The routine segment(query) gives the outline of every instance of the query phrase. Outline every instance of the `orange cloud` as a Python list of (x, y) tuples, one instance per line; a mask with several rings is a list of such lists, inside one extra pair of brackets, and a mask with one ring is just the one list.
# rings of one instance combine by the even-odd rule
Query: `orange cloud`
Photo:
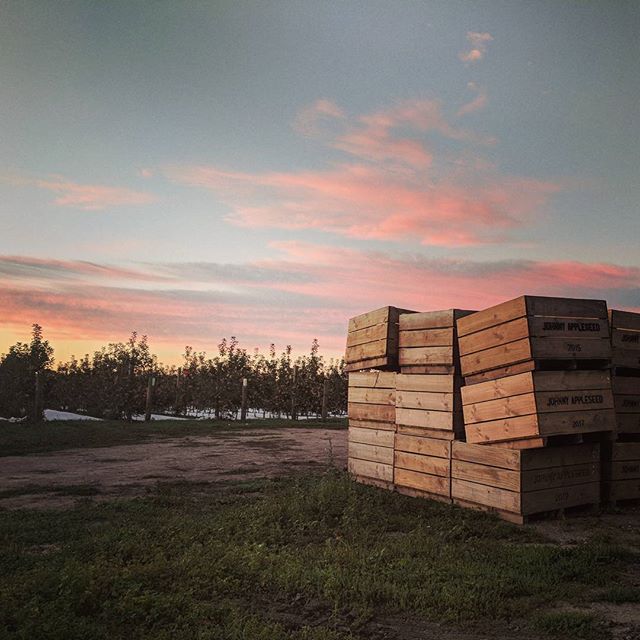
[(469, 102), (465, 104), (458, 110), (456, 115), (459, 117), (481, 110), (487, 105), (488, 99), (486, 91), (483, 87), (479, 87), (474, 83), (470, 82), (468, 85), (471, 90), (477, 91), (477, 95)]
[(467, 32), (466, 38), (469, 43), (471, 48), (459, 54), (459, 59), (466, 63), (473, 63), (482, 59), (486, 52), (487, 44), (494, 39), (489, 33), (483, 32), (473, 32)]

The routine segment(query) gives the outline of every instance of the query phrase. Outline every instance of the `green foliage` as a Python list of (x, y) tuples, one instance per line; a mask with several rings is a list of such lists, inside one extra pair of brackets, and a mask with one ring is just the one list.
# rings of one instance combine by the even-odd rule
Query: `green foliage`
[(604, 623), (602, 619), (591, 614), (575, 611), (566, 611), (562, 612), (549, 612), (543, 613), (536, 617), (534, 623), (535, 627), (544, 632), (551, 635), (563, 638), (573, 638), (583, 640), (606, 640), (611, 637), (611, 633)]

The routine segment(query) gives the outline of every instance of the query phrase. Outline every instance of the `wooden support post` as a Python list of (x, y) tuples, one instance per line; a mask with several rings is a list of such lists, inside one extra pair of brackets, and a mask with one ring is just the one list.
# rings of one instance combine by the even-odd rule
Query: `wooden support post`
[(146, 397), (146, 401), (145, 422), (150, 422), (151, 418), (153, 399), (153, 393), (156, 381), (156, 379), (154, 376), (150, 376), (148, 380), (147, 392)]
[(241, 414), (240, 418), (242, 422), (245, 422), (247, 418), (247, 400), (248, 382), (247, 378), (243, 378), (242, 383), (241, 408)]
[(35, 390), (34, 405), (33, 409), (34, 413), (34, 421), (38, 422), (42, 421), (43, 415), (42, 388), (42, 372), (38, 371), (35, 374)]
[(326, 377), (323, 381), (322, 403), (321, 408), (321, 416), (322, 420), (327, 420), (328, 416), (328, 380)]
[(296, 394), (297, 378), (297, 372), (298, 368), (296, 364), (293, 367), (292, 377), (291, 398), (291, 420), (297, 420)]

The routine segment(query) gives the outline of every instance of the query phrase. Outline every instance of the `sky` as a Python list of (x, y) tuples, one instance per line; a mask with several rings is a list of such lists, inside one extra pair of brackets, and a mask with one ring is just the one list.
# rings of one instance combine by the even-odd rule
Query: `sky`
[(640, 311), (640, 145), (639, 2), (615, 1), (300, 0), (179, 2), (3, 1), (0, 6), (0, 351), (29, 336), (31, 323), (41, 323), (60, 360), (89, 353), (105, 343), (125, 340), (132, 331), (148, 335), (153, 350), (167, 363), (178, 363), (186, 345), (212, 354), (223, 337), (236, 336), (246, 349), (290, 346), (305, 353), (315, 337), (326, 357), (339, 356), (344, 348), (348, 317), (389, 304), (421, 311), (458, 307), (480, 309), (523, 294), (605, 298), (611, 307)]

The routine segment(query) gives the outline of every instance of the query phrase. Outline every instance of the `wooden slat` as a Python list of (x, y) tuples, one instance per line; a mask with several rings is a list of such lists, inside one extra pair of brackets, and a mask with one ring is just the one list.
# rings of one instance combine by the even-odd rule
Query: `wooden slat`
[(611, 343), (613, 347), (621, 349), (628, 349), (634, 351), (640, 350), (640, 331), (630, 331), (622, 329), (614, 328), (613, 327), (611, 335)]
[(524, 493), (522, 494), (522, 514), (526, 515), (559, 509), (568, 508), (582, 505), (597, 504), (600, 502), (600, 482), (585, 483), (571, 486), (572, 487), (562, 487)]
[(611, 357), (613, 367), (625, 367), (637, 369), (640, 369), (640, 354), (637, 350), (623, 349), (617, 347), (613, 347)]
[(640, 414), (640, 395), (615, 395), (614, 398), (616, 412), (620, 414)]
[(375, 371), (373, 372), (358, 372), (350, 373), (348, 380), (349, 387), (383, 388), (384, 389), (395, 389), (396, 381), (396, 372), (381, 372)]
[(506, 469), (517, 470), (521, 469), (521, 452), (487, 445), (482, 445), (456, 441), (452, 445), (452, 451), (451, 455), (453, 460), (463, 461)]
[(386, 338), (381, 340), (373, 341), (368, 343), (350, 347), (347, 347), (346, 352), (345, 359), (347, 363), (352, 363), (370, 359), (378, 358), (388, 356), (390, 343)]
[(631, 377), (613, 376), (611, 379), (612, 390), (615, 395), (625, 395), (623, 394), (633, 395), (640, 394), (640, 377)]
[(553, 316), (577, 318), (597, 318), (608, 319), (608, 312), (606, 301), (601, 300), (536, 296), (525, 296), (526, 301), (527, 315), (536, 316)]
[(362, 387), (350, 387), (348, 391), (348, 399), (349, 403), (356, 403), (380, 405), (395, 405), (396, 395), (396, 391), (393, 389), (374, 389)]
[(348, 415), (350, 419), (389, 422), (393, 423), (395, 420), (395, 407), (388, 405), (379, 405), (352, 403), (348, 403)]
[(440, 495), (405, 486), (397, 485), (396, 488), (397, 493), (415, 498), (425, 499), (435, 501), (451, 504), (450, 490)]
[(453, 328), (446, 328), (444, 329), (437, 329), (406, 331), (400, 330), (399, 337), (399, 348), (429, 347), (442, 346), (453, 346), (454, 342), (454, 332)]
[(608, 492), (610, 500), (616, 501), (633, 500), (640, 499), (640, 479), (632, 479), (630, 480), (620, 480), (609, 483), (609, 488)]
[(459, 373), (459, 368), (453, 364), (449, 365), (423, 365), (401, 366), (400, 369), (402, 374), (415, 375), (456, 375), (457, 378)]
[(400, 348), (398, 354), (400, 366), (433, 365), (454, 365), (454, 349), (452, 345), (445, 347), (428, 347)]
[(438, 411), (453, 411), (454, 408), (460, 410), (460, 407), (454, 407), (454, 393), (439, 393), (408, 391), (396, 391), (396, 406), (400, 408), (419, 409)]
[(538, 470), (556, 467), (566, 467), (578, 465), (586, 465), (598, 463), (600, 459), (600, 447), (598, 443), (585, 443), (581, 444), (552, 447), (541, 449), (523, 451), (521, 455), (521, 461), (520, 465), (522, 471)]
[(350, 424), (348, 432), (348, 441), (351, 443), (357, 443), (394, 448), (395, 432), (392, 430), (374, 429), (366, 428), (352, 427)]
[(455, 431), (462, 422), (462, 416), (451, 412), (439, 411), (430, 411), (415, 409), (396, 408), (395, 415), (395, 420), (397, 425), (424, 427), (431, 429), (448, 430)]
[(613, 480), (623, 480), (640, 479), (640, 459), (635, 460), (617, 461), (612, 463), (611, 478)]
[(477, 423), (488, 421), (493, 421), (507, 418), (532, 414), (536, 412), (536, 397), (532, 392), (489, 401), (465, 405), (463, 405), (464, 420), (466, 426)]
[(458, 342), (460, 350), (460, 354), (465, 356), (476, 352), (495, 347), (526, 338), (530, 335), (528, 321), (527, 317), (522, 317), (514, 320), (479, 331), (459, 338)]
[(395, 432), (396, 427), (394, 422), (385, 422), (375, 421), (364, 419), (359, 419), (349, 418), (349, 429), (354, 428), (368, 429), (372, 429), (388, 431)]
[(369, 477), (389, 482), (393, 482), (393, 466), (365, 460), (361, 460), (353, 458), (348, 458), (348, 471), (352, 474), (359, 476)]
[(605, 339), (575, 338), (574, 339), (556, 338), (539, 338), (531, 337), (531, 344), (532, 357), (535, 359), (552, 359), (556, 360), (565, 359), (611, 359), (611, 346), (609, 341)]
[(456, 324), (458, 336), (461, 337), (526, 315), (526, 308), (524, 295), (520, 297), (472, 314), (457, 320)]
[(539, 469), (521, 472), (521, 491), (525, 492), (536, 491), (561, 487), (572, 487), (579, 484), (593, 482), (600, 483), (600, 467), (598, 462), (554, 467)]
[(409, 452), (448, 459), (451, 455), (451, 451), (452, 445), (450, 441), (443, 440), (427, 437), (408, 435), (397, 433), (395, 436), (395, 443), (394, 447), (397, 452)]
[(450, 481), (449, 477), (445, 477), (421, 473), (409, 470), (397, 468), (395, 474), (395, 485), (408, 487), (435, 494), (446, 495), (450, 495)]
[(346, 373), (356, 372), (373, 369), (388, 369), (397, 367), (397, 362), (396, 358), (386, 357), (382, 357), (380, 358), (376, 358), (348, 363), (345, 363), (344, 370)]
[(385, 324), (389, 322), (391, 317), (391, 321), (393, 321), (394, 312), (392, 307), (387, 306), (379, 309), (356, 316), (349, 320), (348, 329), (349, 333), (380, 324)]
[(609, 324), (607, 319), (601, 318), (588, 318), (552, 317), (537, 316), (528, 318), (529, 330), (529, 335), (539, 337), (560, 337), (571, 338), (575, 337), (596, 338), (609, 338)]
[(528, 338), (520, 340), (460, 357), (460, 362), (462, 374), (464, 376), (470, 375), (499, 367), (516, 364), (521, 361), (525, 361), (529, 360), (533, 357), (530, 344)]
[(452, 393), (462, 385), (461, 378), (451, 374), (429, 375), (397, 374), (396, 379), (396, 387), (397, 391), (411, 391), (422, 392), (445, 393)]
[(640, 460), (640, 442), (626, 442), (622, 443), (613, 443), (612, 450), (612, 461), (627, 461), (631, 460), (633, 461)]
[(631, 434), (635, 433), (640, 434), (640, 415), (636, 414), (618, 414), (616, 416), (616, 431), (619, 433)]
[(455, 309), (447, 310), (423, 312), (400, 316), (399, 327), (401, 331), (406, 330), (435, 329), (440, 328), (454, 327), (456, 319), (475, 313), (474, 311)]
[(381, 340), (387, 340), (389, 331), (387, 324), (379, 324), (374, 326), (362, 329), (348, 333), (347, 340), (347, 347), (351, 347)]
[(405, 469), (437, 476), (449, 477), (451, 471), (451, 467), (449, 459), (445, 458), (418, 454), (400, 451), (395, 451), (394, 456), (394, 464), (395, 470), (400, 469)]
[(367, 444), (352, 442), (348, 442), (348, 457), (356, 459), (363, 460), (385, 464), (394, 464), (394, 451), (392, 447), (385, 447)]
[(539, 392), (535, 393), (535, 397), (538, 413), (544, 413), (571, 411), (590, 411), (604, 409), (612, 409), (614, 406), (613, 399), (613, 395), (610, 389), (599, 389), (583, 391), (575, 390), (556, 392)]
[(635, 330), (636, 331), (640, 331), (640, 313), (612, 309), (610, 312), (610, 323), (611, 327)]
[(464, 376), (466, 386), (473, 385), (522, 373), (534, 371), (536, 368), (536, 362), (532, 360), (528, 360), (523, 362), (494, 369)]
[(453, 479), (465, 480), (481, 484), (513, 491), (521, 491), (521, 475), (519, 470), (513, 470), (464, 461), (458, 460), (452, 460), (451, 469), (451, 475)]
[[(529, 438), (517, 440), (512, 440), (492, 443), (491, 446), (516, 450), (521, 450), (545, 447), (547, 444), (547, 438), (538, 437), (536, 438)], [(490, 446), (488, 445), (480, 445), (483, 446)]]
[(508, 397), (532, 392), (535, 390), (533, 374), (529, 372), (463, 387), (461, 389), (461, 397), (463, 406), (476, 404)]
[(397, 434), (402, 435), (408, 435), (423, 438), (433, 439), (451, 442), (460, 434), (460, 426), (455, 430), (433, 429), (415, 426), (397, 425)]
[(521, 512), (521, 494), (516, 492), (455, 478), (451, 479), (451, 493), (453, 498), (457, 498), (464, 501), (483, 505), (503, 511), (517, 513)]

